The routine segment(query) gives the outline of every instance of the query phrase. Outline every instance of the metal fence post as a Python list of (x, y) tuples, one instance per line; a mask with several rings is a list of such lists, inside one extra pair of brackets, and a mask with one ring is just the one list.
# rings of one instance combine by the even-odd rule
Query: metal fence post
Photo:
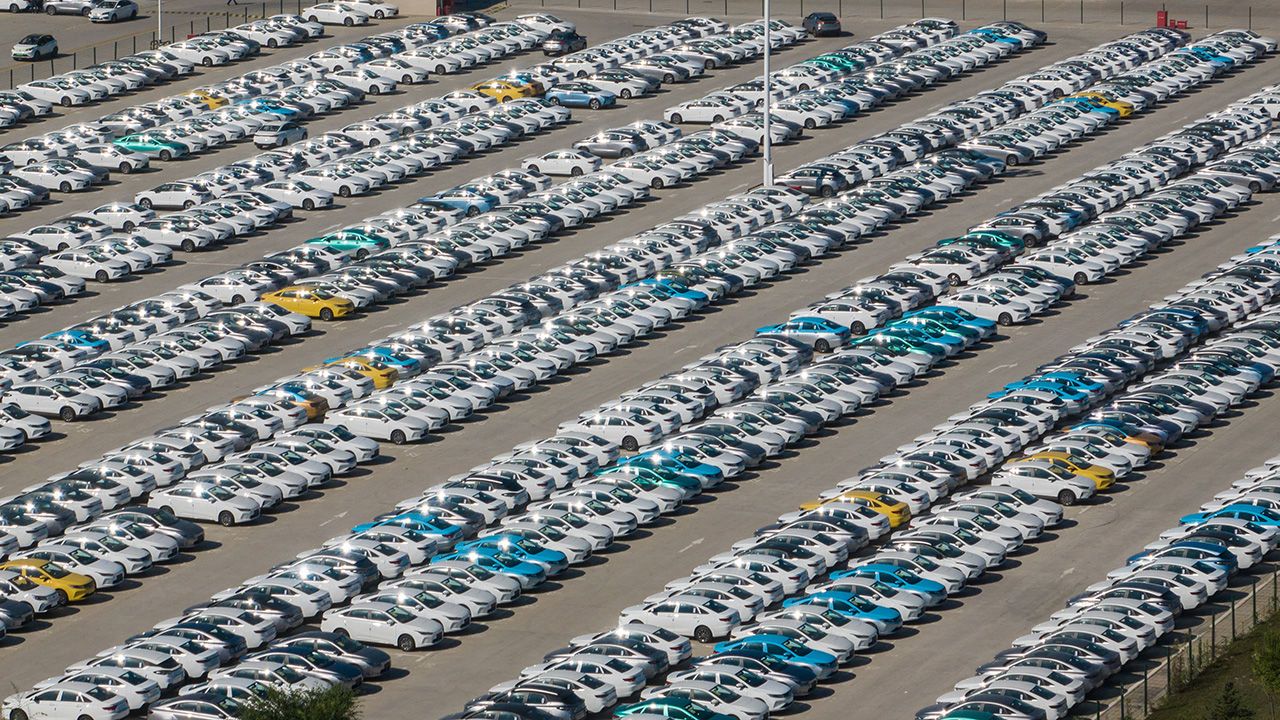
[(118, 59), (118, 40), (113, 42), (113, 59)]
[(1045, 22), (1045, 0), (1041, 0), (1041, 22)]
[(1251, 4), (1248, 8), (1248, 29), (1252, 30), (1252, 7)]
[(1143, 715), (1147, 714), (1149, 707), (1148, 678), (1149, 674), (1149, 668), (1144, 665), (1143, 686)]
[(136, 54), (137, 52), (137, 37), (135, 34), (132, 38), (132, 43), (133, 47), (132, 52)]
[(95, 46), (91, 49), (92, 63), (96, 65), (97, 64), (96, 51), (96, 46)]
[(1084, 0), (1080, 0), (1080, 23), (1083, 24), (1084, 20)]
[(884, 0), (880, 0), (880, 19), (884, 19)]
[(1231, 604), (1230, 608), (1232, 640), (1234, 641), (1236, 638), (1236, 622), (1235, 618), (1236, 614), (1236, 603), (1233, 601)]
[(1211, 663), (1216, 657), (1216, 614), (1211, 616)]
[(1205, 28), (1209, 28), (1209, 6), (1207, 3), (1205, 6)]
[(189, 35), (193, 35), (195, 34), (194, 29), (194, 19), (192, 19), (189, 23)]
[[(78, 69), (78, 51), (74, 52), (72, 57), (73, 61), (73, 69)], [(51, 60), (51, 75), (52, 73), (53, 62)]]
[(1173, 691), (1173, 687), (1172, 664), (1171, 660), (1172, 652), (1172, 647), (1168, 645), (1165, 646), (1166, 654), (1166, 684), (1170, 695)]
[(925, 2), (925, 0), (921, 0), (921, 18), (922, 18), (926, 17)]
[(1002, 0), (1002, 19), (1007, 20), (1007, 0)]
[(1251, 576), (1252, 586), (1252, 593), (1251, 597), (1252, 605), (1252, 624), (1256, 626), (1258, 622), (1257, 609), (1257, 580), (1256, 576)]
[(1124, 23), (1124, 4), (1123, 0), (1121, 0), (1120, 5), (1120, 23), (1123, 27)]
[(1121, 720), (1126, 720), (1127, 715), (1126, 710), (1126, 699), (1127, 693), (1122, 691), (1120, 698), (1120, 707), (1121, 711), (1120, 714)]
[(211, 28), (211, 20), (210, 16), (206, 15), (205, 20), (206, 18), (206, 32), (210, 32)]

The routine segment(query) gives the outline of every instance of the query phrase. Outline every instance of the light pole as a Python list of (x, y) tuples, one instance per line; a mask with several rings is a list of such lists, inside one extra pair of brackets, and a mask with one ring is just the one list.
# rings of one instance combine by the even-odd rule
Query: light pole
[(763, 0), (764, 44), (763, 69), (764, 75), (763, 126), (763, 186), (773, 186), (772, 144), (771, 135), (771, 77), (770, 64), (771, 42), (770, 15), (770, 0)]
[(163, 43), (163, 0), (157, 0), (157, 35), (156, 37), (157, 47)]

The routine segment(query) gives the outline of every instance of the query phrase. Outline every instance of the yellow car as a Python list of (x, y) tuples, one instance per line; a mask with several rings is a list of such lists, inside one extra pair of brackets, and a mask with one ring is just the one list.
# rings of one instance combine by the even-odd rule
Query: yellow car
[(372, 380), (376, 389), (385, 389), (391, 387), (398, 378), (398, 370), (382, 362), (362, 357), (345, 357), (328, 360), (323, 365), (306, 368), (307, 371), (324, 367), (329, 368), (339, 368), (353, 371)]
[(1090, 100), (1099, 105), (1113, 109), (1117, 111), (1120, 117), (1124, 118), (1132, 115), (1136, 110), (1135, 106), (1128, 102), (1119, 100), (1115, 100), (1100, 93), (1087, 91), (1074, 94), (1071, 96)]
[(502, 102), (508, 102), (514, 99), (536, 97), (536, 89), (528, 85), (524, 85), (504, 80), (494, 79), (473, 85), (471, 89), (476, 92), (496, 99)]
[(221, 108), (228, 105), (228, 100), (224, 98), (214, 95), (206, 91), (197, 89), (190, 92), (187, 96), (195, 100), (204, 104), (209, 110)]
[(78, 602), (86, 600), (97, 591), (95, 580), (87, 576), (72, 572), (55, 562), (37, 559), (14, 559), (0, 564), (0, 570), (12, 571), (40, 585), (55, 589), (65, 602)]
[(1063, 452), (1041, 452), (1024, 457), (1011, 460), (1012, 463), (1038, 461), (1047, 461), (1051, 466), (1093, 482), (1099, 491), (1107, 490), (1115, 484), (1115, 476), (1113, 471), (1104, 467), (1092, 464)]
[(830, 498), (800, 505), (800, 510), (813, 510), (830, 503), (846, 502), (865, 506), (872, 510), (885, 516), (889, 519), (891, 528), (897, 528), (909, 522), (911, 515), (909, 507), (905, 504), (885, 494), (873, 491), (852, 490)]
[(287, 310), (326, 321), (347, 316), (355, 311), (354, 303), (348, 299), (339, 297), (324, 290), (303, 286), (289, 286), (273, 292), (264, 293), (260, 297), (261, 301), (273, 303)]

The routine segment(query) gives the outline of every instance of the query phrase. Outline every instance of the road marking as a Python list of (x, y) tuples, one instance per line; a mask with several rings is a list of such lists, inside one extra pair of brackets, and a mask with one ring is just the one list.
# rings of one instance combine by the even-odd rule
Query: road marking
[(1272, 218), (1272, 222), (1275, 222), (1280, 221), (1280, 215), (1278, 215)]
[(1060, 578), (1064, 578), (1070, 574), (1074, 573), (1075, 569), (1074, 567), (1070, 567), (1061, 572)]
[(679, 553), (683, 553), (697, 546), (704, 542), (705, 538), (701, 537), (692, 541), (687, 545), (678, 551)]
[(998, 365), (990, 369), (987, 374), (991, 374), (996, 372), (999, 370), (1009, 368), (1013, 368), (1017, 367), (1018, 363), (1011, 363), (1005, 364)]
[(320, 523), (319, 527), (323, 527), (329, 525), (336, 520), (341, 519), (346, 517), (349, 511), (342, 511), (330, 519)]

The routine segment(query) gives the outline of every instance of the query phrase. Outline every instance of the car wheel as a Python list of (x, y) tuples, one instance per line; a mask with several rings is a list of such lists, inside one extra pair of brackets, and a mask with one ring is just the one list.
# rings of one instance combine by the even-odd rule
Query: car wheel
[(824, 198), (829, 198), (833, 197), (835, 193), (835, 189), (830, 186), (823, 186), (820, 190), (820, 195)]
[(56, 252), (62, 252), (69, 249), (70, 245), (64, 242), (62, 242), (57, 245)]
[(1262, 190), (1262, 187), (1260, 183), (1256, 181), (1251, 181), (1249, 184), (1249, 188), (1251, 192), (1256, 194)]
[(407, 440), (405, 433), (401, 430), (396, 429), (390, 434), (389, 438), (392, 443), (396, 445), (403, 445)]
[(618, 152), (621, 158), (625, 158), (629, 157), (634, 153), (628, 148), (624, 148)]
[(64, 193), (69, 193), (72, 189), (71, 184), (65, 181), (59, 184), (59, 190)]
[(305, 198), (302, 203), (302, 206), (304, 210), (310, 211), (315, 209), (315, 205), (314, 201), (309, 198)]
[(715, 65), (713, 60), (708, 60), (704, 62), (704, 70), (710, 70), (714, 69)]
[(47, 7), (46, 10), (47, 14), (52, 15), (56, 15), (57, 13), (55, 8), (53, 7)]
[(1085, 284), (1088, 282), (1088, 278), (1083, 272), (1079, 272), (1074, 275), (1073, 280), (1076, 286), (1080, 286)]
[(308, 22), (314, 23), (318, 22), (318, 20), (317, 16), (313, 15), (307, 18)]
[(1020, 158), (1016, 155), (1011, 154), (1006, 157), (1005, 161), (1007, 166), (1015, 166), (1019, 164)]
[(705, 626), (698, 626), (694, 632), (694, 638), (699, 642), (705, 644), (710, 642), (714, 639), (711, 630)]
[(1074, 505), (1077, 501), (1077, 496), (1072, 490), (1062, 490), (1057, 495), (1057, 500), (1061, 505), (1066, 506)]
[(180, 248), (185, 252), (191, 252), (195, 251), (196, 247), (194, 242), (190, 239), (185, 239), (180, 243)]
[(408, 84), (412, 82), (412, 77), (409, 75), (403, 75), (401, 81), (404, 84)]
[(819, 353), (828, 353), (831, 349), (830, 343), (824, 339), (820, 339), (815, 342), (814, 350)]
[(89, 8), (85, 8), (80, 11), (80, 15), (83, 16), (88, 16), (90, 10)]
[(437, 66), (435, 69), (435, 74), (440, 75), (445, 74), (445, 70), (444, 66)]
[(638, 441), (633, 436), (625, 436), (621, 443), (621, 447), (628, 452), (633, 452), (639, 449)]
[(1013, 321), (1012, 316), (1008, 313), (1000, 313), (997, 318), (997, 324), (1002, 326), (1006, 326), (1011, 325)]
[(72, 105), (72, 101), (70, 97), (62, 97), (60, 100), (60, 105), (64, 107), (69, 107)]
[(333, 311), (328, 308), (322, 308), (319, 313), (319, 318), (323, 321), (327, 322), (333, 320)]
[(276, 48), (278, 45), (277, 41), (273, 38), (269, 38), (267, 42), (268, 47), (272, 48)]
[(850, 329), (851, 333), (857, 335), (861, 335), (866, 332), (866, 328), (864, 324), (860, 321), (856, 321), (850, 325)]
[(479, 213), (479, 209), (474, 206), (469, 206), (466, 212), (466, 217), (476, 217)]
[(384, 11), (380, 10), (376, 10), (374, 16), (378, 19), (385, 19), (385, 15)]
[(662, 189), (664, 186), (664, 181), (660, 178), (654, 178), (650, 184), (653, 189)]
[(201, 65), (207, 67), (212, 66), (213, 62), (212, 57), (207, 56), (201, 59)]
[(589, 107), (594, 110), (600, 109), (601, 105), (600, 101), (597, 99), (592, 99), (589, 103)]
[(663, 82), (669, 84), (673, 83), (675, 80), (674, 76), (669, 73), (664, 75)]
[(160, 512), (172, 515), (175, 512), (171, 506), (163, 506), (160, 508)]
[(59, 410), (58, 414), (60, 419), (66, 422), (73, 422), (76, 418), (76, 412), (70, 407), (64, 407)]
[(367, 249), (362, 248), (356, 251), (356, 260), (361, 261), (368, 257), (369, 253)]
[(623, 99), (629, 99), (633, 96), (630, 90), (626, 88), (620, 89), (619, 96)]
[(348, 638), (350, 637), (349, 633), (346, 629), (342, 628), (335, 628), (333, 632), (336, 635), (343, 638)]
[(230, 304), (234, 306), (244, 303), (244, 298), (238, 294), (234, 294), (230, 299)]
[(109, 18), (109, 22), (115, 23), (118, 19), (117, 15), (113, 13)]
[(338, 193), (341, 197), (349, 197), (351, 194), (351, 189), (347, 186), (339, 186)]
[(962, 284), (962, 278), (958, 274), (954, 273), (950, 273), (947, 277), (948, 281), (952, 287), (956, 287)]
[(218, 523), (224, 527), (231, 527), (234, 523), (234, 516), (228, 511), (223, 511), (218, 516)]
[(95, 273), (95, 280), (100, 283), (104, 283), (108, 282), (109, 278), (108, 273), (104, 270), (100, 270)]
[(408, 635), (401, 635), (397, 640), (396, 644), (399, 649), (404, 652), (409, 652), (416, 649), (416, 644), (412, 637)]
[[(69, 599), (65, 591), (58, 589), (60, 590), (56, 590), (56, 595), (59, 605), (68, 605)], [(17, 711), (10, 717), (15, 717), (22, 711)], [(24, 712), (21, 717), (26, 717)]]
[(345, 26), (349, 27), (353, 25), (353, 19), (348, 17), (349, 18), (344, 18), (343, 21), (344, 26)]
[(126, 162), (121, 162), (117, 170), (123, 174), (128, 174), (132, 172), (132, 165)]
[(570, 175), (574, 177), (582, 176), (583, 170), (579, 167), (573, 167), (570, 171)]
[(12, 13), (16, 13), (20, 11), (19, 5), (15, 4), (11, 4), (9, 7), (9, 11)]
[(168, 161), (172, 159), (172, 153), (168, 149), (159, 151), (159, 158), (163, 161)]
[(673, 113), (670, 118), (671, 122), (675, 124), (683, 124), (683, 118), (680, 113)]
[(133, 222), (127, 221), (123, 223), (122, 229), (127, 233), (132, 232), (136, 226)]
[(145, 209), (151, 209), (153, 205), (151, 199), (144, 197), (138, 200), (138, 204)]
[(381, 91), (377, 85), (371, 85), (368, 91), (369, 94), (374, 95), (379, 95)]

